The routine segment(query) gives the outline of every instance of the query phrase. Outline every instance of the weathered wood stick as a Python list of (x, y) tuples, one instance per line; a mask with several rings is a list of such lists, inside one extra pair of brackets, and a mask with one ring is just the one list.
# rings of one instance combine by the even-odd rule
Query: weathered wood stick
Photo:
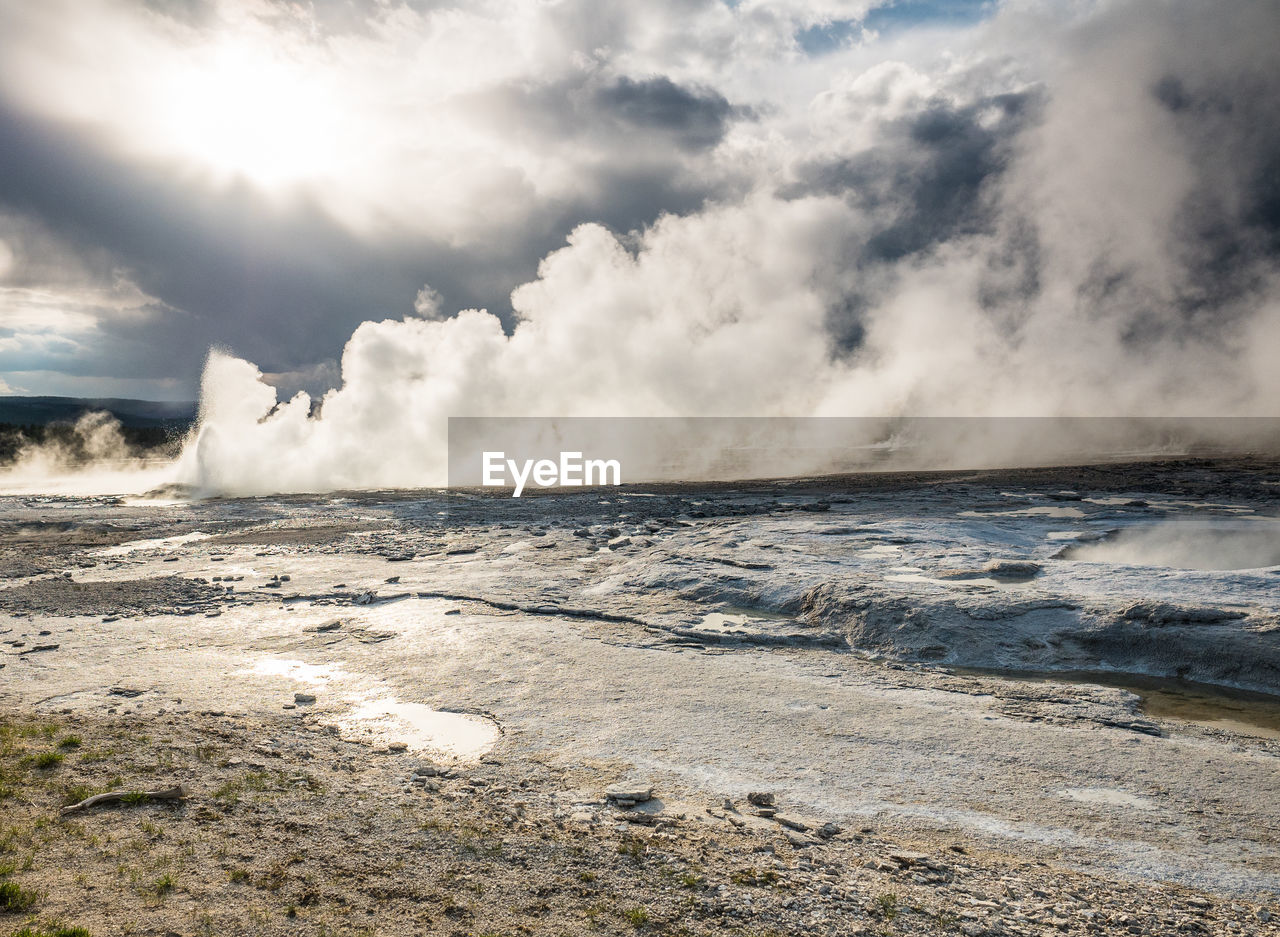
[[(77, 803), (62, 808), (61, 812), (63, 816), (106, 804), (120, 802), (140, 792), (133, 791), (112, 791), (91, 796)], [(186, 794), (181, 784), (170, 788), (152, 791), (141, 792), (147, 800), (181, 800)]]

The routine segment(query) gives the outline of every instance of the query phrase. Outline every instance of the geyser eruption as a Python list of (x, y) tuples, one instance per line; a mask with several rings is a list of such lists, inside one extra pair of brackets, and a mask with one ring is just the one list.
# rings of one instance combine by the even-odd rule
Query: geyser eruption
[(980, 415), (1273, 416), (1280, 396), (1280, 210), (1280, 80), (1269, 39), (1280, 30), (1280, 13), (1272, 3), (1238, 1), (1211, 7), (1187, 2), (1100, 3), (1068, 21), (1012, 3), (981, 29), (982, 49), (931, 74), (897, 62), (837, 76), (809, 105), (806, 126), (766, 120), (748, 166), (728, 142), (722, 145), (730, 194), (621, 238), (597, 223), (582, 224), (512, 296), (513, 328), (484, 310), (361, 324), (342, 353), (342, 384), (315, 402), (303, 394), (281, 404), (249, 363), (215, 352), (205, 373), (200, 432), (183, 457), (182, 479), (207, 492), (249, 493), (442, 484), (448, 416), (917, 416)]

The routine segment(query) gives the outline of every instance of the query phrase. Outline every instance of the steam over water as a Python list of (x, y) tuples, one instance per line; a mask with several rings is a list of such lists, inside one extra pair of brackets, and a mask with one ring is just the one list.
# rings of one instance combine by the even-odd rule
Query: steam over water
[(1131, 565), (1163, 566), (1186, 569), (1217, 570), (1243, 570), (1280, 566), (1280, 521), (1251, 519), (1246, 521), (1176, 522), (1126, 528), (1101, 541), (1070, 548), (1063, 554), (1066, 558), (1084, 561)]
[(410, 318), (364, 322), (342, 352), (341, 385), (316, 401), (303, 394), (281, 403), (251, 363), (214, 352), (204, 375), (201, 432), (185, 454), (180, 477), (208, 491), (251, 492), (440, 484), (448, 416), (895, 415), (1275, 415), (1280, 386), (1273, 350), (1280, 346), (1280, 175), (1280, 79), (1270, 38), (1280, 32), (1280, 10), (1267, 2), (1098, 4), (1074, 20), (1040, 19), (1013, 6), (984, 28), (985, 52), (930, 74), (893, 61), (839, 76), (763, 148), (740, 190), (624, 238), (588, 220), (511, 296), (517, 322), (508, 333), (495, 315), (476, 309), (445, 316), (427, 295)]

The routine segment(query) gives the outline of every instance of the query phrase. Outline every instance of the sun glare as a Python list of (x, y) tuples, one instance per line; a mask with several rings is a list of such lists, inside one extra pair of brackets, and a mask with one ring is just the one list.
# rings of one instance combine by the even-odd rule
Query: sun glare
[(310, 181), (336, 172), (341, 161), (341, 137), (337, 132), (334, 101), (325, 93), (325, 84), (301, 65), (279, 60), (244, 47), (224, 46), (197, 60), (168, 83), (162, 112), (163, 132), (180, 156), (214, 172), (225, 181), (244, 179), (263, 188), (275, 188)]

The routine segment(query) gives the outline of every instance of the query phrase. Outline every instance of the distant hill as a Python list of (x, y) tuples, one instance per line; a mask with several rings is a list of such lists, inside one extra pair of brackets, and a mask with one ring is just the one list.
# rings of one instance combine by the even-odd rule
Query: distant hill
[(185, 430), (195, 421), (198, 405), (194, 402), (151, 401), (119, 398), (86, 398), (43, 396), (0, 396), (0, 423), (18, 426), (44, 425), (63, 422), (73, 423), (85, 412), (105, 410), (114, 415), (124, 427), (139, 429)]

